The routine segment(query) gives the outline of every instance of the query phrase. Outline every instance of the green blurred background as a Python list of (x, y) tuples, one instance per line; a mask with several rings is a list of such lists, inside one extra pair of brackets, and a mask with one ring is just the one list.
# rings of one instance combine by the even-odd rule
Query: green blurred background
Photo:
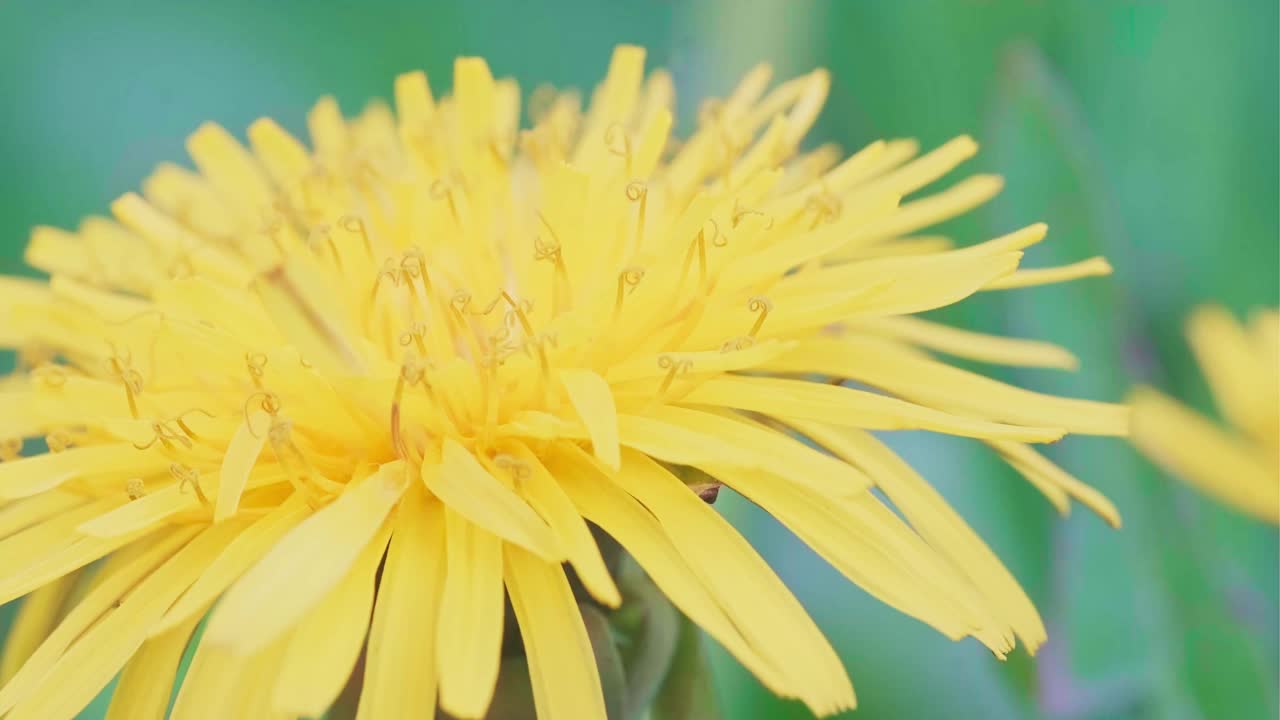
[[(831, 100), (813, 137), (854, 149), (875, 138), (914, 136), (930, 147), (960, 133), (974, 134), (985, 150), (967, 169), (1003, 173), (1009, 188), (989, 206), (943, 229), (966, 244), (1042, 219), (1051, 226), (1050, 241), (1033, 250), (1027, 264), (1046, 266), (1104, 253), (1116, 264), (1116, 278), (977, 298), (945, 316), (967, 326), (1060, 340), (1084, 359), (1082, 372), (1022, 371), (1007, 375), (1037, 389), (1116, 400), (1135, 379), (1153, 382), (1208, 410), (1208, 396), (1181, 338), (1181, 323), (1190, 307), (1213, 298), (1238, 311), (1278, 301), (1277, 2), (976, 0), (886, 2), (588, 0), (427, 3), (228, 2), (212, 3), (0, 1), (0, 272), (18, 272), (30, 226), (72, 226), (139, 182), (158, 161), (181, 158), (184, 135), (209, 118), (238, 131), (262, 114), (300, 131), (305, 108), (321, 93), (334, 93), (350, 112), (373, 96), (388, 96), (395, 73), (424, 67), (438, 93), (447, 88), (453, 56), (476, 53), (529, 89), (541, 82), (590, 87), (601, 77), (614, 43), (641, 43), (676, 76), (686, 128), (702, 95), (726, 92), (739, 72), (764, 59), (786, 74), (823, 64), (834, 72)], [(1046, 617), (1052, 639), (1033, 662), (1021, 652), (1000, 664), (973, 642), (955, 644), (866, 597), (755, 508), (725, 495), (720, 505), (748, 534), (829, 633), (849, 667), (862, 704), (855, 718), (1277, 718), (1278, 618), (1277, 533), (1173, 484), (1115, 440), (1071, 439), (1049, 450), (1057, 460), (1111, 496), (1126, 517), (1124, 530), (1113, 531), (1081, 508), (1064, 521), (1027, 485), (971, 442), (905, 434), (891, 440), (964, 514), (1014, 570)], [(729, 718), (808, 718), (802, 707), (774, 699), (729, 659), (714, 652), (716, 690)]]

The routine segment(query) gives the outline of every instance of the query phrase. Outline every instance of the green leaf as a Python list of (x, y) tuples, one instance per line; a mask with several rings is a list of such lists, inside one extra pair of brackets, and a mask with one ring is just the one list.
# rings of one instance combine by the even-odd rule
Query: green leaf
[(579, 607), (594, 653), (602, 687), (608, 718), (624, 718), (628, 692), (626, 670), (606, 614), (593, 605), (582, 603)]
[(710, 664), (704, 648), (701, 631), (686, 618), (681, 618), (678, 639), (671, 667), (654, 703), (651, 716), (655, 720), (716, 720), (722, 717), (715, 694)]
[(485, 720), (537, 720), (527, 660), (524, 656), (503, 657), (498, 682), (492, 702)]
[(628, 720), (643, 718), (669, 672), (677, 644), (681, 616), (643, 571), (629, 558), (623, 558), (618, 575), (618, 582), (625, 601), (611, 619), (626, 672), (626, 706), (621, 718)]

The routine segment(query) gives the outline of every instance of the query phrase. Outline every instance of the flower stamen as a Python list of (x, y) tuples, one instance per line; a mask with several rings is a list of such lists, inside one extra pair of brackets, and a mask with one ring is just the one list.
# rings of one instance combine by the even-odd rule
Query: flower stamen
[(207, 508), (212, 505), (204, 493), (200, 484), (200, 474), (198, 470), (188, 465), (180, 463), (172, 463), (169, 468), (171, 476), (179, 483), (179, 492), (185, 493), (188, 487), (192, 489), (200, 503)]
[(633, 266), (623, 269), (618, 278), (614, 312), (615, 316), (620, 313), (622, 308), (624, 297), (634, 291), (644, 277), (645, 273), (645, 269), (637, 266)]
[(764, 296), (752, 296), (748, 302), (748, 310), (758, 314), (757, 318), (748, 333), (748, 337), (754, 340), (773, 308), (773, 304), (770, 299)]

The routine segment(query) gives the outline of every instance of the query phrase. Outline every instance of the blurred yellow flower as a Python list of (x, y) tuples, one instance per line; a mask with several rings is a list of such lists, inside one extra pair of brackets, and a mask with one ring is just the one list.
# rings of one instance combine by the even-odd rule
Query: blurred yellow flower
[(1271, 308), (1255, 312), (1246, 327), (1235, 320), (1227, 310), (1213, 305), (1199, 308), (1188, 321), (1187, 333), (1190, 346), (1208, 383), (1219, 412), (1232, 427), (1230, 432), (1157, 390), (1146, 387), (1136, 389), (1129, 398), (1133, 408), (1132, 442), (1148, 457), (1202, 491), (1242, 511), (1269, 522), (1280, 523), (1280, 312)]
[(349, 122), (327, 98), (307, 116), (312, 150), (266, 119), (249, 127), (250, 152), (219, 126), (203, 125), (187, 143), (198, 172), (166, 165), (77, 233), (37, 228), (26, 256), (50, 281), (1, 280), (0, 342), (20, 350), (23, 368), (3, 389), (0, 436), (14, 438), (0, 472), (0, 602), (27, 597), (3, 656), (0, 709), (10, 720), (70, 718), (123, 669), (111, 706), (113, 719), (157, 716), (197, 622), (214, 608), (175, 703), (174, 718), (320, 716), (366, 652), (359, 717), (418, 717), (437, 704), (458, 718), (481, 718), (493, 697), (508, 596), (526, 652), (540, 718), (604, 718), (603, 692), (567, 569), (597, 604), (614, 608), (621, 599), (587, 521), (616, 539), (676, 606), (775, 691), (824, 715), (854, 706), (854, 692), (839, 659), (813, 621), (756, 552), (698, 495), (723, 483), (771, 513), (856, 584), (954, 639), (972, 635), (1002, 658), (1019, 638), (1031, 652), (1046, 639), (1041, 619), (1013, 577), (938, 494), (868, 430), (921, 429), (975, 438), (991, 446), (1063, 511), (1075, 497), (1118, 525), (1113, 506), (1031, 448), (1070, 433), (1125, 435), (1126, 407), (1034, 393), (949, 365), (931, 352), (1006, 365), (1073, 367), (1071, 354), (1041, 342), (984, 336), (913, 317), (982, 292), (1108, 273), (1101, 258), (1055, 269), (1019, 270), (1024, 250), (1046, 235), (1040, 224), (964, 249), (918, 231), (968, 210), (999, 192), (1000, 179), (981, 175), (902, 203), (977, 151), (964, 136), (918, 158), (914, 141), (875, 142), (842, 162), (834, 147), (797, 153), (829, 90), (823, 70), (770, 87), (770, 69), (754, 68), (727, 99), (703, 103), (691, 138), (672, 141), (673, 81), (662, 70), (645, 75), (642, 49), (620, 47), (585, 113), (576, 94), (538, 90), (529, 106), (533, 129), (520, 131), (520, 90), (474, 57), (456, 61), (453, 96), (435, 100), (421, 72), (396, 79), (394, 112), (377, 102)]

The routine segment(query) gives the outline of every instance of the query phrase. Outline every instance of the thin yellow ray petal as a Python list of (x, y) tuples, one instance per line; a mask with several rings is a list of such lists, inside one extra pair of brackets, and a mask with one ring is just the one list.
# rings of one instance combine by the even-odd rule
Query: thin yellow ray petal
[(64, 607), (80, 576), (77, 571), (63, 576), (27, 595), (15, 616), (4, 643), (3, 653), (0, 657), (0, 684), (7, 683), (31, 656), (59, 622)]
[(913, 192), (942, 177), (957, 166), (977, 153), (978, 145), (971, 137), (964, 135), (953, 139), (924, 155), (917, 158), (901, 167), (857, 188), (858, 193), (881, 191), (905, 195)]
[(751, 644), (786, 672), (790, 688), (819, 716), (855, 707), (854, 691), (837, 655), (796, 599), (752, 547), (730, 525), (676, 477), (644, 455), (630, 449), (625, 453), (621, 471), (609, 477), (654, 514), (686, 561), (702, 577), (710, 591)]
[(163, 720), (168, 710), (174, 681), (180, 662), (199, 621), (199, 617), (189, 619), (171, 629), (144, 642), (124, 667), (112, 695), (106, 720)]
[(584, 720), (607, 720), (604, 697), (590, 640), (570, 587), (562, 569), (515, 546), (507, 545), (504, 552), (506, 586), (518, 624), (528, 662), (536, 714), (543, 718), (580, 718)]
[(602, 528), (623, 546), (677, 608), (702, 628), (769, 688), (778, 694), (789, 694), (784, 672), (773, 667), (749, 644), (677, 551), (655, 518), (635, 500), (604, 479), (592, 465), (582, 463), (580, 456), (553, 451), (547, 458), (547, 467), (559, 481), (583, 515)]
[(990, 282), (985, 289), (990, 290), (1011, 289), (1066, 282), (1083, 278), (1110, 275), (1114, 270), (1105, 258), (1095, 257), (1068, 265), (1052, 268), (1021, 269), (1014, 273)]
[[(818, 421), (876, 430), (921, 429), (967, 437), (1009, 439), (1030, 442), (1052, 442), (1061, 438), (1065, 432), (1050, 426), (1019, 426), (960, 416), (902, 400), (852, 388), (798, 380), (760, 377), (722, 376), (703, 382), (682, 398), (682, 402), (705, 404), (751, 411), (779, 417)], [(837, 368), (823, 366), (804, 370), (845, 377), (842, 365)], [(791, 370), (794, 365), (780, 360), (783, 369)], [(819, 360), (809, 361), (807, 354), (803, 364), (818, 364)]]
[(1280, 372), (1275, 360), (1258, 351), (1249, 334), (1225, 309), (1213, 305), (1197, 309), (1187, 321), (1186, 332), (1190, 346), (1212, 392), (1215, 403), (1229, 422), (1263, 442), (1277, 443), (1280, 435), (1280, 404), (1276, 377)]
[(1024, 475), (1035, 474), (1088, 507), (1114, 528), (1121, 528), (1122, 521), (1119, 512), (1111, 502), (1098, 491), (1082, 482), (1025, 444), (1002, 441), (991, 441), (990, 445)]
[(800, 94), (786, 117), (786, 130), (783, 141), (792, 152), (812, 126), (825, 104), (831, 85), (830, 73), (824, 69), (817, 69), (804, 78), (804, 84)]
[(1070, 496), (1060, 486), (1049, 479), (1036, 468), (1018, 460), (1004, 456), (1005, 461), (1044, 496), (1061, 516), (1066, 517), (1071, 512)]
[(437, 619), (445, 576), (444, 512), (441, 503), (428, 500), (422, 485), (412, 484), (399, 505), (386, 562), (382, 574), (369, 635), (367, 661), (356, 720), (410, 717), (426, 708), (435, 707), (437, 682), (436, 653)]
[(245, 418), (233, 435), (227, 446), (219, 472), (219, 485), (215, 505), (214, 518), (215, 522), (220, 522), (229, 518), (236, 513), (250, 473), (265, 443), (267, 429), (270, 422), (265, 412), (256, 411)]
[(402, 129), (411, 129), (417, 132), (427, 132), (428, 124), (435, 110), (435, 106), (427, 76), (422, 70), (401, 74), (395, 79), (394, 90), (396, 114), (400, 121)]
[(676, 464), (697, 466), (706, 465), (757, 467), (779, 474), (787, 474), (797, 470), (804, 483), (819, 493), (834, 497), (852, 496), (870, 487), (870, 481), (856, 470), (780, 433), (734, 421), (714, 414), (691, 409), (668, 406), (654, 409), (646, 416), (623, 416), (619, 419), (622, 443), (657, 459)]
[[(792, 353), (769, 363), (769, 368), (789, 372), (819, 373), (858, 381), (881, 389), (909, 401), (950, 413), (969, 415), (979, 419), (1031, 426), (1063, 428), (1072, 433), (1123, 436), (1130, 430), (1128, 407), (1118, 404), (1055, 396), (1023, 389), (948, 365), (893, 343), (874, 338), (849, 335), (841, 338), (816, 338), (806, 341)], [(974, 436), (1036, 442), (1032, 438)], [(880, 429), (870, 425), (862, 425), (869, 429)]]
[(254, 153), (278, 185), (283, 186), (298, 179), (312, 167), (310, 155), (304, 145), (270, 118), (260, 118), (252, 123), (247, 131)]
[(187, 139), (187, 149), (198, 168), (222, 197), (243, 217), (250, 222), (263, 222), (263, 213), (270, 209), (273, 199), (271, 185), (251, 154), (225, 129), (215, 123), (204, 123)]
[(1071, 352), (1051, 343), (990, 335), (956, 328), (911, 316), (863, 320), (857, 323), (856, 329), (869, 331), (953, 356), (999, 365), (1054, 368), (1072, 370), (1079, 368), (1079, 361)]
[(1136, 447), (1167, 471), (1180, 477), (1198, 489), (1242, 511), (1274, 524), (1280, 524), (1280, 479), (1277, 475), (1274, 456), (1269, 467), (1264, 449), (1247, 446), (1178, 402), (1150, 388), (1138, 388), (1128, 398), (1134, 409), (1132, 440)]
[(401, 460), (381, 466), (373, 475), (349, 489), (336, 500), (307, 519), (278, 541), (265, 556), (230, 588), (210, 618), (205, 641), (247, 656), (265, 647), (292, 627), (346, 575), (361, 551), (380, 528), (405, 487), (405, 468)]
[(511, 448), (514, 456), (530, 470), (522, 480), (521, 491), (530, 504), (548, 522), (567, 558), (583, 585), (596, 600), (607, 607), (616, 608), (621, 604), (621, 595), (610, 574), (591, 531), (555, 478), (551, 476), (536, 454), (522, 443)]
[[(721, 350), (680, 353), (677, 360), (687, 363), (691, 374), (728, 372), (753, 368), (794, 348), (794, 341), (767, 340), (754, 343), (743, 349), (726, 352)], [(634, 357), (611, 367), (607, 372), (608, 381), (615, 384), (638, 380), (662, 379), (671, 369), (664, 366), (673, 358), (666, 354), (652, 356)]]
[(903, 460), (868, 433), (852, 428), (827, 428), (811, 423), (796, 424), (798, 428), (841, 457), (863, 468), (933, 548), (972, 581), (973, 585), (985, 598), (994, 612), (994, 619), (1012, 628), (1031, 652), (1044, 642), (1047, 634), (1038, 613), (1016, 580), (981, 539), (934, 489)]
[(838, 259), (855, 261), (902, 256), (916, 256), (942, 253), (955, 249), (955, 243), (945, 236), (923, 235), (890, 240), (868, 246), (857, 246), (844, 250), (838, 255)]
[(640, 128), (635, 154), (633, 158), (633, 169), (637, 177), (646, 178), (650, 177), (657, 167), (663, 149), (669, 140), (670, 133), (673, 123), (673, 116), (670, 110), (662, 109), (654, 113), (648, 124)]
[(346, 122), (335, 99), (326, 95), (318, 101), (307, 115), (307, 124), (313, 146), (317, 154), (328, 163), (336, 164), (347, 152), (349, 143), (349, 133)]
[(122, 481), (128, 477), (146, 476), (166, 470), (171, 462), (164, 454), (155, 450), (141, 451), (128, 443), (73, 448), (57, 453), (46, 453), (0, 464), (0, 499), (17, 499), (47, 491), (76, 478), (118, 478)]
[(366, 362), (351, 339), (358, 336), (347, 308), (331, 290), (323, 272), (309, 256), (294, 253), (280, 265), (259, 276), (254, 283), (254, 288), (265, 310), (280, 333), (292, 343), (303, 357), (330, 375), (362, 374), (367, 370)]
[(558, 373), (571, 402), (588, 431), (596, 457), (610, 467), (617, 469), (620, 464), (617, 411), (609, 384), (597, 373), (584, 369), (564, 369)]
[(549, 560), (563, 560), (563, 555), (552, 533), (545, 523), (515, 491), (497, 479), (468, 451), (451, 438), (446, 438), (443, 443), (441, 464), (422, 463), (422, 478), (428, 488), (452, 510), (462, 515), (489, 533), (518, 544)]
[(124, 498), (101, 498), (74, 507), (31, 524), (0, 542), (0, 581), (30, 567), (75, 541), (76, 537), (75, 529), (79, 524), (112, 510), (128, 501)]
[(112, 678), (145, 641), (147, 629), (198, 576), (244, 524), (226, 523), (205, 529), (157, 570), (140, 582), (134, 592), (127, 595), (118, 607), (89, 629), (69, 647), (30, 694), (17, 703), (7, 717), (24, 720), (45, 720), (49, 718), (71, 717), (86, 705)]
[(470, 522), (458, 513), (446, 508), (445, 517), (446, 549), (446, 573), (436, 631), (436, 666), (438, 670), (440, 707), (455, 716), (462, 718), (483, 718), (491, 701), (498, 675), (504, 622), (502, 579), (503, 569), (502, 540)]
[(238, 655), (225, 648), (201, 641), (198, 646), (177, 696), (170, 720), (222, 720), (226, 718), (250, 717), (274, 720), (280, 717), (261, 711), (268, 708), (252, 708), (260, 712), (245, 715), (242, 711), (256, 699), (269, 700), (269, 691), (288, 641), (287, 633), (264, 648), (250, 655)]
[(150, 636), (155, 637), (203, 614), (204, 610), (228, 587), (272, 548), (278, 540), (311, 513), (303, 499), (295, 495), (271, 511), (240, 533), (210, 565), (195, 583), (166, 613), (150, 631)]
[(67, 512), (88, 502), (88, 498), (67, 492), (55, 490), (45, 492), (9, 503), (0, 508), (0, 541), (54, 516)]
[(991, 175), (975, 175), (959, 182), (942, 192), (904, 204), (899, 212), (869, 224), (862, 228), (851, 242), (865, 243), (874, 240), (902, 235), (934, 225), (942, 221), (962, 214), (986, 202), (999, 193), (1003, 186), (1003, 178)]
[(108, 291), (82, 282), (74, 278), (62, 275), (56, 275), (49, 280), (49, 286), (55, 297), (99, 317), (115, 322), (121, 319), (133, 317), (147, 310), (148, 303), (122, 293)]
[[(37, 225), (31, 232), (31, 237), (24, 254), (24, 260), (32, 267), (51, 274), (61, 274), (78, 278), (89, 278), (95, 275), (91, 259), (84, 251), (84, 244), (78, 236), (61, 229)], [(23, 344), (24, 338), (12, 331), (11, 314), (15, 306), (39, 306), (51, 301), (52, 295), (47, 283), (31, 279), (6, 276), (0, 279), (0, 319), (4, 320), (0, 336), (5, 347), (15, 347)]]
[[(83, 567), (138, 539), (155, 532), (156, 528), (145, 528), (121, 535), (107, 538), (79, 537), (69, 533), (59, 538), (62, 542), (49, 547), (27, 548), (26, 563), (13, 573), (0, 576), (0, 603), (6, 603), (56, 579), (67, 573)], [(15, 540), (22, 536), (18, 535), (8, 539)]]
[(160, 537), (148, 539), (144, 544), (145, 548), (134, 557), (118, 562), (111, 557), (94, 578), (94, 584), (66, 615), (0, 691), (0, 713), (4, 713), (18, 701), (24, 699), (48, 673), (69, 646), (114, 606), (145, 577), (161, 564), (168, 560), (199, 531), (195, 526), (172, 530)]
[[(964, 254), (960, 250), (930, 255), (881, 258), (843, 264), (784, 278), (770, 294), (780, 309), (804, 298), (838, 296), (861, 291), (862, 301), (846, 309), (844, 316), (832, 318), (828, 322), (922, 312), (953, 304), (979, 291), (991, 281), (1015, 271), (1021, 259), (1021, 252)], [(876, 292), (864, 293), (861, 289), (875, 287)]]
[(363, 646), (373, 607), (375, 575), (384, 553), (391, 529), (387, 526), (369, 541), (344, 577), (297, 624), (279, 666), (279, 674), (275, 681), (271, 704), (275, 710), (293, 716), (321, 716), (339, 695), (356, 663)]
[(116, 509), (93, 518), (77, 527), (79, 533), (100, 538), (116, 537), (154, 527), (170, 517), (184, 511), (198, 509), (200, 505), (197, 496), (182, 485), (172, 484), (159, 490), (151, 492)]

